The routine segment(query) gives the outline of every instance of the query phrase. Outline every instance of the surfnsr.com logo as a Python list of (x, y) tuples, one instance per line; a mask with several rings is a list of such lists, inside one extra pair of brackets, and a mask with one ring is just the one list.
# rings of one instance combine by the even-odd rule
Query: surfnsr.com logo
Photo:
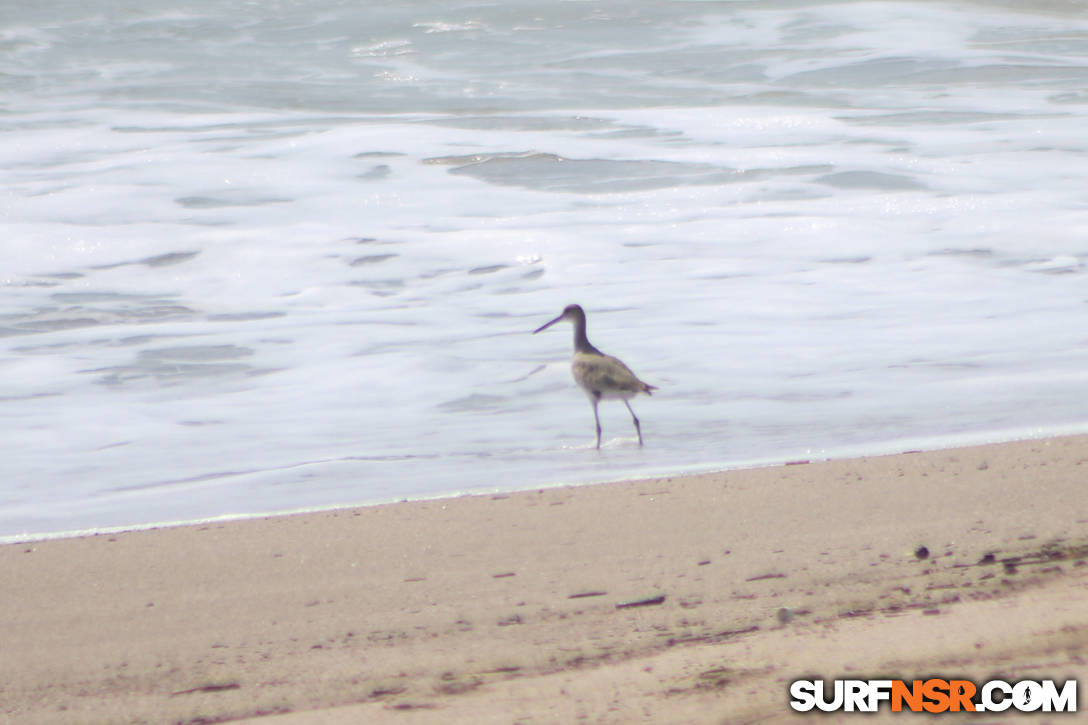
[(1077, 680), (1068, 680), (1059, 686), (1054, 680), (1024, 680), (1013, 683), (993, 679), (980, 685), (968, 680), (931, 678), (924, 680), (879, 679), (859, 680), (797, 680), (790, 684), (791, 708), (802, 713), (816, 710), (827, 712), (876, 712), (885, 701), (893, 712), (904, 711), (934, 713), (957, 712), (1002, 712), (1011, 709), (1023, 712), (1077, 712)]

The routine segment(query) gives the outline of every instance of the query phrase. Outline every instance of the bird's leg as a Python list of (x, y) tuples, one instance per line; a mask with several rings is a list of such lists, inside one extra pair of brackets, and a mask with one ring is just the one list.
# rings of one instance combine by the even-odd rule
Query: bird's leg
[(632, 408), (627, 400), (624, 400), (625, 405), (631, 414), (638, 437), (640, 447), (643, 445), (643, 441), (640, 427), (640, 423)]
[(599, 398), (595, 397), (592, 400), (593, 409), (595, 418), (596, 430), (596, 447), (599, 451), (601, 440), (601, 428), (599, 420), (598, 407)]

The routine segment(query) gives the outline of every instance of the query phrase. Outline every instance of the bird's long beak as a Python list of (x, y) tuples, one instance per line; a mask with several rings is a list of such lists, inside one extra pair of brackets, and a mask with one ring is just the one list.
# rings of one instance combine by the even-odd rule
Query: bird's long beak
[(546, 323), (540, 327), (534, 330), (532, 334), (536, 334), (544, 330), (554, 324), (565, 318), (562, 314), (557, 317)]

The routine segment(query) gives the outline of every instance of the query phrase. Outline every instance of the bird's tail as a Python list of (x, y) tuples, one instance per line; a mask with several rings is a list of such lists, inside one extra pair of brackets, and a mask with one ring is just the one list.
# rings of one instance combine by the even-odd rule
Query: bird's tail
[(658, 389), (658, 386), (651, 385), (649, 384), (643, 383), (643, 391), (648, 395), (652, 395), (652, 391)]

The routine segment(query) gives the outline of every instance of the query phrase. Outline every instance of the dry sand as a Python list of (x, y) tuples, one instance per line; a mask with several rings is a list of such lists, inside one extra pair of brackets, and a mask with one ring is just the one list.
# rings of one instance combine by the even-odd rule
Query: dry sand
[[(812, 720), (788, 709), (788, 682), (800, 677), (963, 676), (973, 679), (1088, 678), (1088, 435), (625, 483), (415, 502), (314, 514), (0, 546), (0, 718), (15, 723), (204, 723), (253, 718), (267, 725), (306, 723), (774, 723)], [(886, 714), (841, 717), (869, 723), (919, 718)]]

